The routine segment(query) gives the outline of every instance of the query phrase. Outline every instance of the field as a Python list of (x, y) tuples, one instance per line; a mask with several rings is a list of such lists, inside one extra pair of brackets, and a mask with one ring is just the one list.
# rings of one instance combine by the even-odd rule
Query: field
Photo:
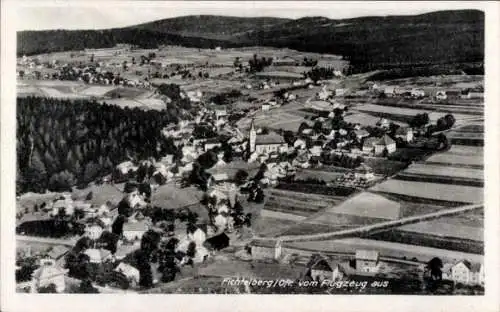
[[(380, 119), (380, 117), (378, 117), (365, 113), (361, 112), (359, 113), (348, 113), (344, 118), (345, 121), (350, 123), (359, 124), (365, 126), (375, 126), (376, 124)], [(391, 120), (390, 121), (403, 127), (407, 127), (409, 125), (406, 123), (401, 121)]]
[(400, 120), (405, 119), (407, 120), (413, 116), (417, 114), (426, 113), (429, 115), (429, 119), (431, 123), (436, 123), (437, 119), (441, 118), (447, 113), (452, 113), (456, 120), (457, 124), (464, 121), (477, 118), (473, 116), (465, 114), (458, 114), (450, 110), (447, 112), (434, 112), (426, 110), (395, 107), (389, 107), (380, 105), (372, 104), (363, 104), (356, 107), (356, 109), (362, 112), (370, 113), (377, 116), (391, 118)]
[(99, 206), (104, 204), (109, 201), (114, 205), (117, 205), (123, 197), (123, 193), (120, 189), (113, 185), (109, 184), (104, 184), (100, 185), (92, 185), (84, 189), (74, 189), (72, 193), (72, 197), (76, 200), (85, 200), (86, 197), (91, 191), (92, 195), (92, 199), (88, 202), (94, 205)]
[(392, 201), (380, 195), (367, 192), (362, 192), (350, 198), (338, 205), (330, 208), (326, 210), (319, 216), (315, 219), (322, 222), (331, 223), (333, 218), (329, 215), (344, 214), (365, 217), (385, 219), (392, 220), (400, 218), (400, 205), (398, 202)]
[(461, 225), (451, 224), (448, 223), (444, 220), (439, 219), (435, 220), (406, 225), (399, 228), (401, 230), (407, 232), (412, 232), (433, 235), (446, 237), (461, 238), (473, 240), (478, 241), (483, 241), (484, 235), (484, 228), (478, 227), (473, 227)]
[(151, 203), (154, 206), (158, 206), (164, 208), (175, 209), (192, 206), (197, 204), (202, 200), (203, 192), (199, 190), (194, 187), (180, 188), (176, 186), (169, 184), (165, 185), (161, 186), (152, 194)]
[(344, 197), (340, 196), (329, 196), (312, 194), (275, 189), (268, 190), (267, 200), (265, 205), (265, 209), (268, 210), (288, 213), (303, 216), (308, 216), (326, 207), (335, 205), (342, 201)]
[(426, 262), (436, 256), (447, 262), (454, 262), (465, 259), (479, 263), (483, 262), (483, 256), (478, 254), (468, 253), (457, 251), (421, 246), (369, 239), (353, 238), (347, 238), (336, 240), (314, 241), (286, 243), (283, 246), (287, 248), (295, 248), (330, 253), (353, 253), (358, 249), (374, 249), (378, 250), (381, 256), (403, 259), (410, 259), (415, 258), (419, 261)]
[(366, 157), (364, 163), (373, 169), (374, 173), (377, 174), (383, 175), (390, 176), (398, 172), (404, 168), (406, 167), (406, 163), (397, 161), (393, 161), (379, 158), (374, 158)]
[(484, 163), (483, 154), (483, 148), (481, 147), (460, 146), (454, 145), (450, 150), (442, 153), (438, 153), (433, 155), (427, 159), (427, 163), (446, 164), (456, 166), (463, 166), (465, 167), (470, 166), (476, 168), (482, 168)]
[[(296, 224), (298, 222), (282, 218), (266, 217), (264, 213), (261, 217), (252, 224), (252, 228), (255, 233), (260, 236), (267, 237), (273, 237), (279, 234), (288, 228)], [(264, 212), (265, 210), (261, 211)]]
[(401, 195), (410, 198), (419, 198), (428, 199), (434, 201), (440, 201), (466, 203), (478, 203), (483, 201), (483, 189), (479, 187), (475, 187), (458, 185), (452, 185), (433, 183), (415, 182), (411, 181), (397, 180), (391, 179), (393, 180), (388, 180), (371, 188), (371, 191), (378, 192)]
[(474, 180), (483, 180), (484, 176), (484, 170), (459, 167), (444, 166), (440, 165), (426, 164), (411, 164), (403, 173), (418, 174), (429, 176), (440, 176), (456, 178), (466, 178)]

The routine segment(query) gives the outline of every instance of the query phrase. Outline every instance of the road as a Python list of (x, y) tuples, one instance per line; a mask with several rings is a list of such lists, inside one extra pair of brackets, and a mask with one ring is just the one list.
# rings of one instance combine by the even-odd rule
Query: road
[(365, 226), (358, 227), (353, 229), (349, 229), (326, 233), (305, 235), (283, 236), (277, 238), (283, 242), (294, 242), (331, 239), (348, 237), (349, 236), (356, 236), (361, 234), (378, 230), (388, 229), (408, 224), (416, 223), (430, 220), (445, 216), (455, 215), (461, 213), (483, 208), (483, 203), (478, 204), (468, 205), (456, 208), (452, 208), (432, 213), (422, 215), (403, 218), (396, 220), (387, 221)]

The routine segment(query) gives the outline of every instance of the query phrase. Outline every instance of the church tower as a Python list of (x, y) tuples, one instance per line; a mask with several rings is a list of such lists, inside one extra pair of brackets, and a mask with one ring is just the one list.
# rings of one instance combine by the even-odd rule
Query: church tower
[(256, 131), (254, 125), (254, 119), (252, 119), (251, 126), (249, 132), (249, 154), (252, 154), (254, 151), (255, 153), (256, 137)]

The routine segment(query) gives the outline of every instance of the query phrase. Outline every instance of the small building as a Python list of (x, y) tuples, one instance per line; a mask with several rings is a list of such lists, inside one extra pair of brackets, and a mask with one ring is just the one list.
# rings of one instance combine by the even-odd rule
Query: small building
[(84, 235), (93, 240), (97, 240), (101, 235), (104, 230), (102, 226), (94, 223), (95, 224), (87, 224), (84, 231)]
[(356, 250), (355, 257), (356, 269), (358, 272), (375, 273), (378, 271), (379, 259), (379, 255), (378, 251), (372, 250)]
[(425, 91), (423, 89), (415, 88), (411, 90), (411, 93), (410, 93), (413, 98), (423, 98), (425, 95)]
[(47, 254), (48, 257), (56, 261), (57, 261), (61, 259), (68, 253), (70, 249), (68, 247), (61, 245), (57, 245), (53, 247), (52, 247), (48, 253)]
[(437, 91), (436, 96), (435, 96), (437, 100), (446, 100), (447, 98), (447, 96), (446, 91), (442, 90), (438, 90), (440, 91)]
[(99, 264), (111, 259), (112, 258), (112, 254), (109, 250), (100, 248), (101, 249), (92, 248), (90, 248), (85, 250), (84, 254), (85, 254), (90, 258), (89, 262), (92, 263)]
[(346, 89), (341, 88), (337, 88), (336, 90), (335, 88), (335, 96), (344, 96), (346, 93)]
[(467, 94), (466, 98), (469, 99), (483, 99), (484, 97), (484, 92), (480, 91), (469, 91)]
[(363, 144), (362, 151), (366, 153), (374, 153), (374, 148), (375, 144), (379, 139), (375, 137), (368, 137), (370, 138), (366, 138), (363, 140)]
[(397, 89), (393, 86), (387, 86), (389, 87), (385, 87), (384, 92), (385, 95), (389, 97), (391, 97), (395, 95), (395, 89)]
[(218, 120), (222, 118), (226, 118), (228, 115), (227, 110), (225, 109), (217, 109), (214, 111), (216, 120)]
[(123, 228), (123, 236), (126, 240), (131, 241), (137, 241), (141, 239), (145, 232), (149, 229), (149, 225), (147, 221), (146, 220), (143, 220), (139, 221), (131, 222), (131, 221), (124, 223)]
[(369, 136), (370, 135), (369, 132), (363, 129), (359, 129), (361, 130), (354, 130), (355, 135), (356, 133), (356, 138), (360, 141), (365, 138)]
[(210, 237), (206, 239), (205, 244), (206, 248), (210, 250), (217, 250), (215, 251), (221, 250), (229, 246), (230, 240), (230, 239), (224, 232), (217, 235)]
[(485, 276), (484, 273), (484, 268), (483, 264), (477, 263), (472, 263), (467, 260), (462, 260), (454, 264), (448, 264), (444, 266), (443, 271), (443, 279), (451, 280), (455, 283), (460, 283), (466, 285), (484, 285)]
[(280, 240), (266, 239), (255, 239), (250, 242), (252, 259), (257, 260), (265, 260), (274, 259), (276, 260), (280, 258), (282, 253), (282, 248)]
[(376, 155), (380, 155), (384, 154), (384, 151), (387, 150), (387, 153), (390, 154), (396, 151), (396, 144), (394, 140), (390, 138), (387, 134), (383, 134), (385, 135), (377, 141), (374, 145), (374, 154)]
[(217, 139), (219, 138), (212, 138), (207, 140), (204, 143), (204, 151), (208, 151), (214, 148), (219, 147), (223, 144)]
[(405, 142), (412, 142), (414, 137), (414, 134), (412, 129), (410, 128), (400, 127), (396, 130), (395, 135), (395, 137), (398, 138), (402, 139)]
[(69, 270), (58, 267), (53, 259), (42, 259), (41, 261), (40, 268), (34, 271), (32, 275), (32, 281), (31, 292), (38, 292), (38, 288), (47, 287), (52, 284), (56, 285), (55, 286), (56, 292), (60, 293), (64, 291), (66, 287), (65, 282), (65, 276)]
[(138, 269), (124, 262), (121, 262), (115, 269), (115, 271), (120, 273), (124, 275), (131, 285), (133, 287), (134, 287), (139, 284), (140, 277), (140, 273)]
[(362, 164), (357, 168), (356, 169), (354, 174), (356, 179), (360, 179), (371, 180), (375, 178), (374, 174), (373, 169), (364, 163), (360, 163)]
[(268, 104), (262, 104), (261, 108), (263, 112), (264, 111), (269, 111), (270, 109), (270, 105)]

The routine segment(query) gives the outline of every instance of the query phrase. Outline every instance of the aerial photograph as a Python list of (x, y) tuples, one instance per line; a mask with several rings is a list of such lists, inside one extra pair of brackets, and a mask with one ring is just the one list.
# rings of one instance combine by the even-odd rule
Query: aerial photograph
[[(484, 242), (484, 102), (485, 12), (473, 9), (411, 11), (409, 6), (398, 11), (351, 11), (349, 16), (327, 10), (211, 10), (205, 5), (196, 10), (175, 11), (168, 7), (104, 10), (94, 7), (23, 8), (19, 13), (24, 25), (17, 28), (16, 73), (16, 136), (15, 277), (17, 293), (102, 294), (286, 294), (485, 295)], [(38, 23), (30, 22), (40, 12)]]

